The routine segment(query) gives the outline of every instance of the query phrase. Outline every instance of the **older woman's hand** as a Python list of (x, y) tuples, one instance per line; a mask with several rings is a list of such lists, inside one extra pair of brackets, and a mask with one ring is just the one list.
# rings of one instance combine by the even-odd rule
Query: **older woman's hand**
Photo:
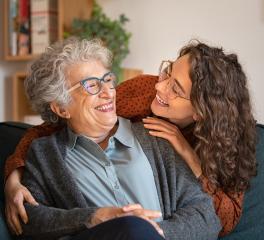
[(176, 125), (161, 119), (156, 118), (152, 117), (148, 117), (143, 119), (144, 127), (150, 130), (149, 133), (150, 135), (166, 139), (167, 140), (171, 143), (174, 149), (186, 162), (189, 166), (196, 177), (198, 177), (202, 174), (201, 167), (199, 159), (197, 155), (193, 149), (189, 144)]
[(125, 216), (136, 216), (142, 218), (147, 221), (157, 230), (160, 235), (164, 237), (164, 235), (163, 231), (156, 222), (155, 222), (151, 219), (160, 218), (162, 214), (158, 211), (143, 209), (141, 205), (139, 204), (131, 204), (121, 208), (115, 207), (107, 207), (99, 208), (94, 214), (92, 218), (90, 223), (92, 227), (96, 225), (106, 221), (112, 219)]
[(23, 202), (25, 201), (33, 205), (38, 205), (38, 204), (32, 196), (28, 189), (20, 183), (21, 174), (19, 170), (14, 170), (10, 175), (7, 180), (5, 186), (5, 199), (6, 205), (5, 209), (7, 221), (9, 226), (13, 232), (17, 235), (23, 234), (22, 233), (22, 229), (19, 218), (20, 215), (20, 217), (24, 223), (28, 223), (28, 217), (24, 207)]

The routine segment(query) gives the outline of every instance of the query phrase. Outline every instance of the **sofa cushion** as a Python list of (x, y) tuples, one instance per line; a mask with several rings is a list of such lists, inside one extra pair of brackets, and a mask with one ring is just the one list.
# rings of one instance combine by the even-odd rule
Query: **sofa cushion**
[(7, 122), (3, 123), (0, 123), (0, 178), (0, 211), (0, 239), (3, 240), (8, 240), (12, 239), (11, 235), (10, 235), (6, 226), (5, 220), (4, 209), (4, 164), (6, 159), (9, 155), (13, 153), (16, 146), (23, 134), (25, 133), (26, 129), (30, 127), (30, 125), (21, 123)]
[(250, 189), (246, 192), (244, 201), (243, 206), (242, 216), (239, 223), (231, 234), (224, 237), (220, 240), (241, 240), (245, 239), (246, 240), (250, 239), (255, 240), (263, 240), (264, 222), (264, 125), (257, 124), (257, 133), (258, 141), (256, 149), (256, 157), (258, 165), (257, 171), (257, 176), (252, 179)]

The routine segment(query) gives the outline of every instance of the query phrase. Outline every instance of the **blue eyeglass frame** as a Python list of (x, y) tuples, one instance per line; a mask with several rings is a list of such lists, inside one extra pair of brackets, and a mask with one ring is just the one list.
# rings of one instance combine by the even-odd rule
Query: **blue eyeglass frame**
[[(81, 86), (85, 89), (85, 91), (92, 95), (96, 95), (97, 94), (101, 91), (102, 87), (102, 82), (104, 82), (105, 84), (106, 80), (105, 82), (105, 77), (111, 74), (115, 77), (115, 80), (113, 86), (114, 84), (114, 87), (110, 89), (114, 89), (116, 84), (116, 75), (112, 72), (110, 71), (106, 73), (102, 76), (102, 78), (95, 77), (91, 77), (84, 79), (77, 83), (68, 90), (68, 92), (72, 92), (73, 91)], [(88, 80), (92, 80), (94, 79), (100, 82), (99, 88), (97, 92), (95, 93), (90, 93), (85, 87), (85, 82), (90, 81)]]

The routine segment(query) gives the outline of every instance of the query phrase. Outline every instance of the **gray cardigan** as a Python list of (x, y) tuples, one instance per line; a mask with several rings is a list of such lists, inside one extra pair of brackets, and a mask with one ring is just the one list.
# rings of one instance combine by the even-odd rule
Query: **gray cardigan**
[[(36, 239), (67, 239), (69, 235), (73, 235), (86, 228), (86, 224), (91, 216), (98, 208), (94, 206), (88, 205), (76, 184), (72, 175), (68, 170), (64, 161), (66, 153), (66, 143), (68, 139), (66, 128), (50, 136), (41, 138), (34, 140), (29, 150), (23, 178), (23, 183), (31, 192), (39, 204), (37, 207), (25, 204), (27, 212), (29, 216), (29, 223), (23, 225), (23, 232), (25, 236), (31, 236)], [(193, 239), (197, 240), (216, 239), (221, 228), (219, 220), (215, 213), (212, 201), (206, 193), (203, 193), (199, 184), (190, 170), (185, 163), (174, 151), (168, 142), (159, 138), (151, 137), (144, 128), (141, 123), (133, 123), (132, 129), (140, 143), (149, 161), (152, 168), (161, 206), (163, 216), (164, 220), (159, 223), (165, 234), (166, 239), (188, 240)]]

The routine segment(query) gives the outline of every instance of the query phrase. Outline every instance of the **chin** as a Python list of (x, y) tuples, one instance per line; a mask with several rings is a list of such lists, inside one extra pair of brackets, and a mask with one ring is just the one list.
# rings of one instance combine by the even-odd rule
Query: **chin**
[(165, 108), (157, 106), (155, 102), (153, 101), (151, 105), (151, 111), (157, 116), (158, 116), (162, 117), (167, 118), (165, 113), (161, 110), (165, 110), (163, 109)]

